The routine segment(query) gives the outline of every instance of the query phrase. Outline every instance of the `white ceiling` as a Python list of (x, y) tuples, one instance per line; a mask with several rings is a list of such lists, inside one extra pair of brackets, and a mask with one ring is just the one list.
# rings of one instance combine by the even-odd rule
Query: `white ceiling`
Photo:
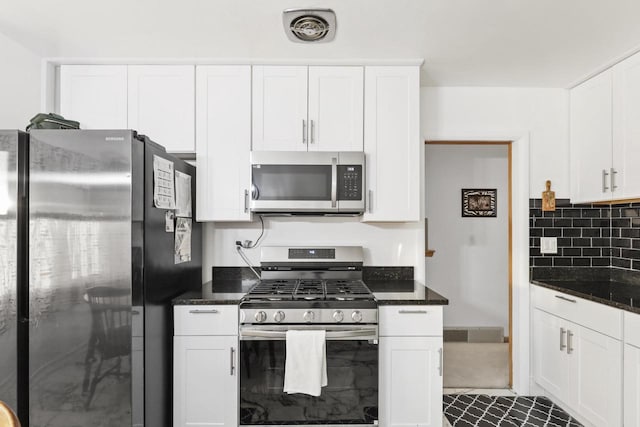
[[(0, 32), (43, 57), (249, 58), (292, 59), (405, 59), (424, 58), (423, 84), (442, 86), (517, 86), (566, 87), (640, 47), (640, 0), (250, 0), (108, 0), (99, 2), (88, 0), (0, 0)], [(286, 7), (331, 7), (336, 11), (338, 24), (336, 39), (332, 43), (307, 45), (289, 42), (283, 31), (281, 14)]]

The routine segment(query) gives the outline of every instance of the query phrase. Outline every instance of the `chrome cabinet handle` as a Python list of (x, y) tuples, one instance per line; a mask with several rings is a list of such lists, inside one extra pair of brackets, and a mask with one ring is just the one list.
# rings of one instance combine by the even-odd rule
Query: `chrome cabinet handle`
[(439, 374), (442, 378), (443, 374), (443, 348), (440, 348), (439, 351), (440, 362), (439, 367)]
[(230, 349), (230, 375), (232, 376), (234, 375), (235, 367), (235, 363), (234, 365), (235, 360), (234, 356), (235, 350), (232, 346)]
[(337, 204), (337, 158), (333, 157), (331, 160), (331, 172), (332, 176), (331, 181), (331, 206), (336, 208)]
[(215, 309), (197, 309), (193, 310), (189, 310), (189, 313), (196, 314), (208, 314), (206, 313), (213, 314), (218, 313), (219, 311)]
[(429, 312), (426, 310), (399, 310), (398, 313), (401, 314), (426, 314)]
[(249, 192), (246, 188), (244, 191), (244, 212), (247, 213), (248, 211), (248, 198)]
[(313, 144), (314, 142), (314, 120), (310, 120), (310, 143)]
[(605, 193), (609, 188), (606, 184), (607, 177), (609, 174), (604, 168), (602, 171), (602, 192)]
[(573, 335), (574, 335), (569, 329), (567, 332), (567, 354), (572, 354), (574, 350), (573, 345)]
[(567, 331), (563, 328), (560, 328), (560, 351), (565, 351), (563, 350), (567, 347), (565, 343), (565, 336)]
[(615, 177), (618, 172), (613, 168), (610, 169), (611, 179), (610, 177), (611, 184), (611, 188), (612, 192), (616, 190), (618, 187), (619, 186), (615, 185)]
[(368, 193), (368, 201), (369, 213), (372, 213), (373, 211), (372, 205), (373, 207), (372, 198), (373, 190), (369, 190)]
[(307, 139), (306, 132), (307, 134), (306, 127), (306, 121), (304, 118), (302, 121), (302, 143), (305, 144), (307, 143)]
[(571, 299), (563, 296), (557, 295), (555, 295), (556, 298), (569, 302), (573, 303), (577, 303), (578, 302), (574, 299)]

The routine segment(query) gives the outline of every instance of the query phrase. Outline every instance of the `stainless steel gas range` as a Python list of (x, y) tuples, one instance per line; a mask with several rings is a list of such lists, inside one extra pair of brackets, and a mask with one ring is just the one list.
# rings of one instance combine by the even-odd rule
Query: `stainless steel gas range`
[[(240, 424), (252, 426), (273, 425), (320, 425), (324, 426), (351, 425), (371, 426), (378, 423), (378, 309), (373, 295), (362, 280), (363, 252), (361, 247), (263, 247), (261, 254), (262, 279), (240, 302)], [(286, 331), (291, 330), (326, 330), (327, 384), (318, 397), (301, 394), (287, 394), (283, 392), (286, 349)]]

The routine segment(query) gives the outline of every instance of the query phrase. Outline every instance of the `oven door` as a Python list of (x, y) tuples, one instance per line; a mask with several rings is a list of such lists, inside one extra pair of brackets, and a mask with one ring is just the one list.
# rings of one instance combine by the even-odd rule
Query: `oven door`
[[(335, 426), (339, 425), (370, 426), (378, 423), (378, 346), (376, 325), (333, 325), (324, 327), (320, 325), (260, 326), (240, 327), (240, 424), (248, 426), (277, 425), (312, 425)], [(327, 336), (326, 348), (328, 385), (322, 388), (321, 395), (317, 397), (301, 394), (287, 394), (283, 392), (286, 348), (286, 329), (325, 329)]]

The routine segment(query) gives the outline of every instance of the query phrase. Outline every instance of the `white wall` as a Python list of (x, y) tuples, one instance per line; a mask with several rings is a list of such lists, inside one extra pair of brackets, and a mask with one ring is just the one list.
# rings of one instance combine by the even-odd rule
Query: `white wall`
[(427, 139), (472, 139), (489, 134), (508, 139), (516, 135), (528, 134), (530, 139), (530, 197), (539, 198), (545, 187), (545, 180), (550, 179), (558, 197), (569, 197), (568, 91), (563, 89), (527, 88), (457, 87), (430, 87), (422, 89), (421, 110), (423, 127)]
[[(447, 297), (451, 303), (444, 311), (444, 327), (501, 326), (507, 336), (509, 331), (508, 306), (508, 146), (476, 146), (428, 145), (426, 149), (426, 215), (429, 221), (429, 247), (436, 250), (435, 256), (426, 260), (426, 282), (433, 288)], [(461, 218), (461, 192), (462, 188), (497, 188), (497, 218)]]
[(40, 102), (40, 58), (36, 55), (2, 34), (0, 34), (0, 90), (0, 129), (24, 129), (32, 117), (39, 112)]
[[(375, 224), (361, 223), (359, 218), (273, 218), (265, 217), (266, 232), (259, 245), (306, 245), (310, 246), (331, 245), (359, 245), (365, 248), (365, 265), (390, 266), (415, 266), (416, 279), (424, 280), (424, 261), (423, 222), (409, 223), (383, 223)], [(211, 266), (239, 266), (244, 264), (236, 252), (235, 241), (248, 239), (255, 242), (260, 233), (260, 222), (256, 220), (252, 223), (207, 223), (204, 227), (203, 280), (211, 280)], [(245, 251), (253, 263), (259, 265), (260, 252), (259, 248)]]

